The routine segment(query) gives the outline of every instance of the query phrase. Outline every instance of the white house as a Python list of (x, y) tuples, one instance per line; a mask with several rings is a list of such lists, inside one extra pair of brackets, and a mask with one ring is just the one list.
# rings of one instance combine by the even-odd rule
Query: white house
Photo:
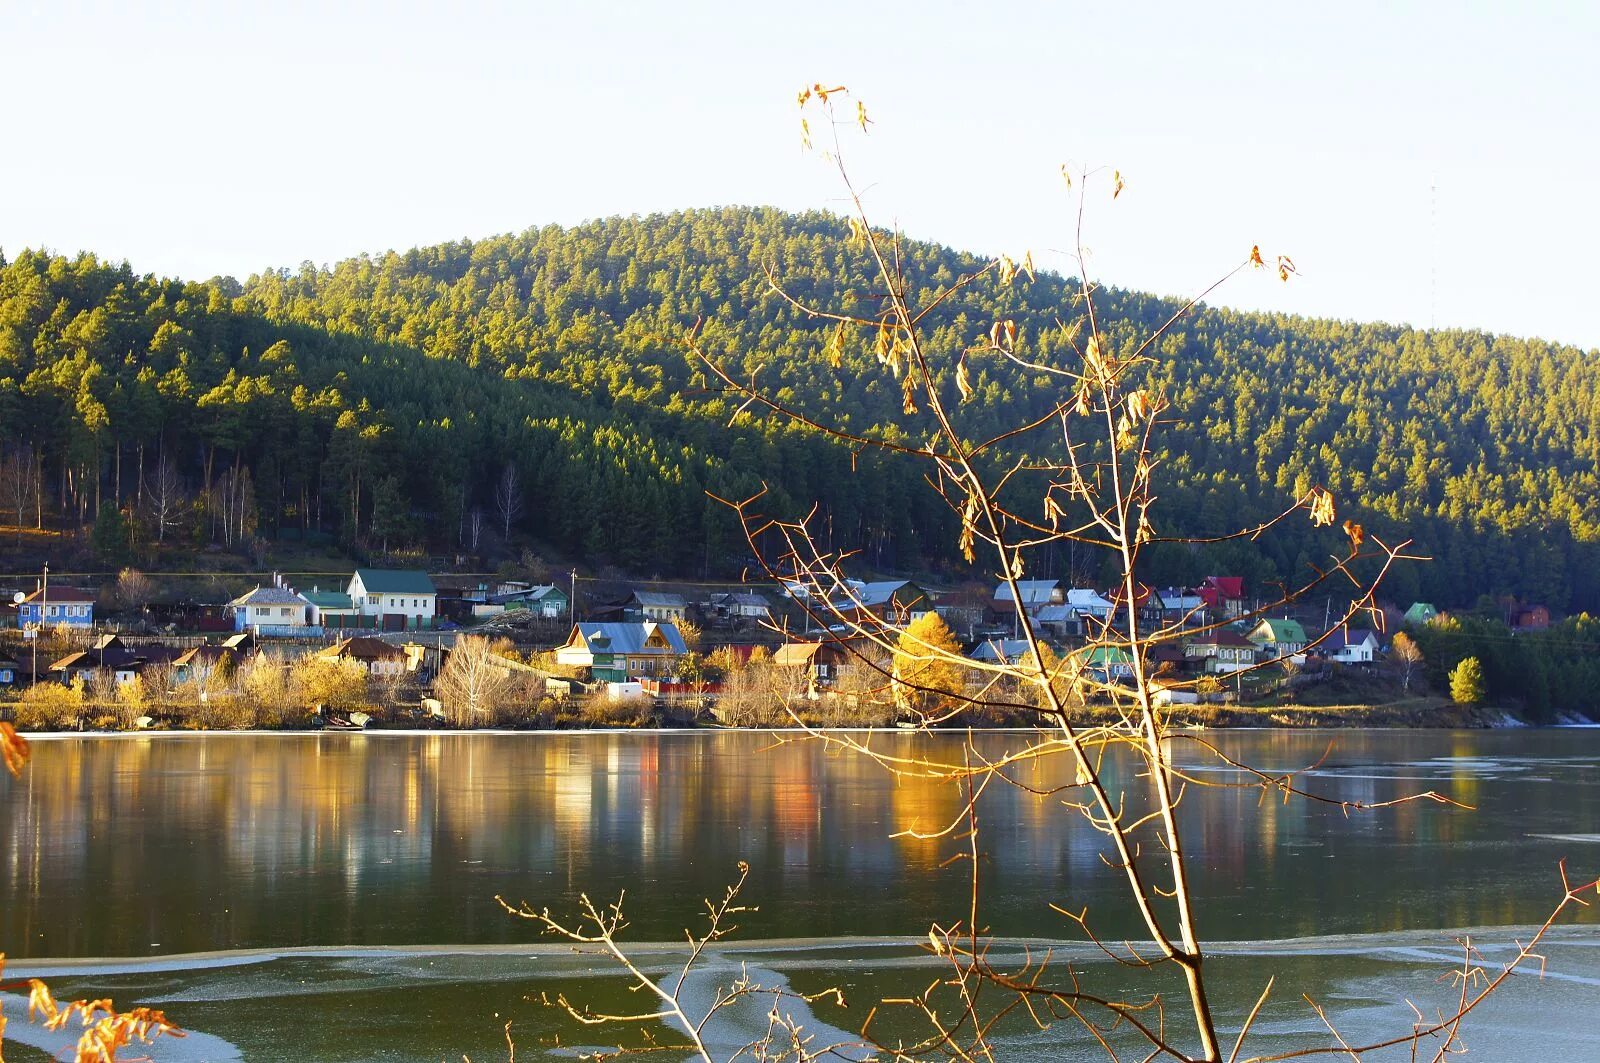
[(436, 614), (437, 590), (431, 579), (425, 572), (412, 570), (389, 570), (362, 568), (356, 570), (350, 581), (347, 592), (354, 607), (362, 617), (374, 618), (377, 627), (387, 630), (432, 628)]
[(1065, 604), (1072, 610), (1081, 615), (1094, 617), (1095, 619), (1104, 620), (1109, 617), (1115, 607), (1111, 602), (1092, 589), (1074, 588), (1067, 591)]
[(227, 608), (232, 612), (235, 631), (252, 631), (264, 635), (295, 635), (312, 633), (311, 604), (303, 596), (286, 586), (274, 585), (265, 587), (259, 586), (229, 602)]
[(1326, 653), (1329, 659), (1343, 663), (1372, 663), (1380, 646), (1378, 638), (1373, 631), (1364, 629), (1338, 631), (1332, 632), (1324, 644)]

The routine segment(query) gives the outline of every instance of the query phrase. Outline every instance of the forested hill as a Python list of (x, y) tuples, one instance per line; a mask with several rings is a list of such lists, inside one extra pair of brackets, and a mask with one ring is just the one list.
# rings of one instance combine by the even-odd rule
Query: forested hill
[[(510, 536), (647, 574), (697, 574), (735, 567), (746, 551), (728, 514), (704, 495), (744, 496), (769, 483), (768, 512), (796, 516), (816, 501), (836, 546), (862, 548), (868, 565), (959, 572), (951, 518), (913, 469), (863, 456), (769, 419), (727, 424), (733, 407), (693, 370), (678, 340), (697, 318), (713, 351), (784, 401), (841, 417), (854, 429), (917, 439), (925, 429), (865, 343), (849, 344), (837, 369), (823, 353), (830, 332), (768, 292), (762, 268), (770, 263), (793, 294), (828, 305), (867, 310), (877, 286), (837, 217), (727, 208), (555, 227), (253, 277), (197, 283), (142, 277), (126, 266), (23, 252), (0, 267), (0, 446), (39, 457), (47, 498), (67, 522), (90, 521), (117, 502), (141, 535), (238, 540), (322, 529), (351, 541), (458, 551), (481, 511), (480, 549), (501, 538), (494, 486), (510, 463), (523, 489)], [(1595, 352), (1473, 332), (1435, 332), (1204, 309), (1181, 322), (1162, 344), (1154, 374), (1173, 402), (1160, 530), (1212, 533), (1273, 510), (1316, 481), (1378, 534), (1408, 534), (1437, 559), (1398, 576), (1392, 594), (1458, 605), (1507, 591), (1563, 609), (1600, 607), (1600, 369)], [(1073, 313), (1070, 282), (1042, 273), (1037, 279), (970, 287), (930, 316), (933, 350), (950, 360), (1001, 316), (1019, 321), (1030, 354), (1065, 359), (1053, 320)], [(1187, 581), (1223, 564), (1261, 581), (1293, 573), (1331, 548), (1328, 536), (1300, 524), (1226, 556), (1170, 552), (1155, 559), (1149, 578)], [(1048, 407), (1045, 384), (992, 360), (974, 364), (975, 397), (960, 408), (963, 424), (978, 433)], [(1099, 309), (1116, 343), (1129, 344), (1172, 311), (1170, 301), (1106, 290)], [(976, 258), (931, 244), (904, 245), (907, 274), (927, 288), (982, 265)], [(167, 523), (148, 512), (161, 460), (190, 501)]]

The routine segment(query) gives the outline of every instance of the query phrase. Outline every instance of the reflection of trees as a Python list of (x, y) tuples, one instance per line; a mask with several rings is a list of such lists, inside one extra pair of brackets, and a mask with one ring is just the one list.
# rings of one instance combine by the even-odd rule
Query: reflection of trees
[[(818, 743), (778, 743), (771, 734), (729, 733), (667, 735), (153, 736), (36, 743), (36, 770), (0, 782), (0, 933), (18, 955), (117, 955), (254, 946), (500, 942), (526, 934), (492, 904), (496, 892), (556, 905), (618, 886), (671, 901), (714, 893), (735, 860), (751, 864), (749, 938), (917, 932), (916, 919), (961, 885), (961, 871), (938, 870), (952, 843), (889, 837), (908, 823), (935, 830), (957, 814), (953, 787), (890, 778), (868, 759), (832, 756)], [(1591, 788), (1515, 783), (1494, 789), (1464, 757), (1483, 749), (1484, 737), (1343, 734), (1321, 780), (1340, 793), (1385, 800), (1416, 781), (1354, 775), (1417, 775), (1407, 764), (1450, 753), (1457, 792), (1482, 787), (1484, 813), (1444, 817), (1401, 805), (1375, 835), (1367, 822), (1299, 803), (1258, 807), (1252, 793), (1220, 791), (1182, 807), (1217, 894), (1217, 920), (1235, 937), (1528, 920), (1500, 884), (1512, 865), (1483, 860), (1482, 842), (1502, 839), (1508, 821), (1488, 818), (1499, 803), (1514, 802), (1517, 820), (1577, 831), (1600, 815), (1600, 796)], [(991, 789), (982, 806), (989, 853), (1007, 893), (989, 901), (998, 930), (1040, 935), (1067, 932), (1043, 903), (1058, 886), (1107, 912), (1111, 899), (1091, 891), (1103, 868), (1099, 836), (1062, 828), (1054, 799), (1008, 787)], [(1327, 737), (1255, 732), (1218, 739), (1286, 771), (1322, 757)], [(1432, 883), (1467, 882), (1396, 907), (1385, 923), (1363, 903), (1369, 878), (1391, 880), (1399, 866)], [(671, 903), (638, 905), (637, 939), (675, 938), (683, 913)], [(1015, 745), (1015, 735), (978, 734), (978, 747), (993, 756)], [(885, 745), (959, 741), (961, 736), (884, 734)], [(1030, 788), (1048, 790), (1054, 768), (1027, 768)], [(1327, 874), (1331, 851), (1355, 861), (1349, 874)]]

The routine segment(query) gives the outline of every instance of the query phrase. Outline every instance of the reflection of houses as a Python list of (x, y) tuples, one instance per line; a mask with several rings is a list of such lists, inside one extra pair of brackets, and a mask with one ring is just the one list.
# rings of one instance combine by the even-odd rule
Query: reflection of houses
[(19, 667), (18, 662), (4, 655), (0, 655), (0, 686), (10, 687), (16, 684), (18, 676)]
[(1197, 636), (1185, 643), (1184, 650), (1187, 659), (1208, 673), (1231, 673), (1252, 667), (1255, 662), (1257, 648), (1255, 643), (1234, 631), (1224, 628)]
[(251, 631), (263, 636), (291, 636), (321, 633), (319, 629), (311, 627), (310, 616), (312, 611), (308, 600), (278, 580), (273, 586), (258, 587), (230, 601), (228, 607), (232, 614), (236, 631)]
[(1373, 631), (1362, 629), (1357, 630), (1341, 629), (1331, 633), (1321, 646), (1328, 659), (1344, 663), (1372, 663), (1380, 645), (1378, 637)]
[(53, 586), (46, 589), (37, 589), (17, 604), (17, 623), (20, 628), (42, 624), (46, 627), (65, 626), (75, 628), (89, 628), (93, 626), (93, 613), (96, 597), (90, 591), (64, 586)]
[(837, 679), (839, 670), (849, 659), (849, 653), (836, 642), (791, 642), (779, 647), (773, 656), (773, 663), (780, 667), (806, 669), (811, 678), (820, 683), (830, 683)]
[(431, 579), (425, 572), (413, 570), (390, 570), (361, 568), (356, 570), (346, 590), (357, 612), (371, 624), (386, 630), (403, 630), (433, 627), (436, 613), (437, 590)]
[(670, 673), (687, 651), (676, 625), (648, 622), (582, 623), (574, 625), (567, 642), (556, 650), (556, 662), (564, 666), (590, 669), (596, 681), (623, 682), (631, 676), (648, 675), (652, 676)]
[(374, 677), (395, 677), (405, 673), (412, 658), (406, 650), (379, 639), (368, 636), (357, 636), (342, 640), (317, 654), (318, 658), (326, 660), (350, 660), (359, 663), (367, 673)]
[(1252, 628), (1247, 637), (1269, 656), (1277, 658), (1291, 657), (1301, 653), (1309, 641), (1302, 625), (1297, 621), (1290, 619), (1267, 618), (1260, 621)]

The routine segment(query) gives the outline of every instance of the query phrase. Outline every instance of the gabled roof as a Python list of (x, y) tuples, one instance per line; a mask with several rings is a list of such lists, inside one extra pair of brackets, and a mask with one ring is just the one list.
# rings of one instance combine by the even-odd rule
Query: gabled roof
[(1021, 639), (996, 639), (986, 641), (977, 646), (969, 656), (975, 660), (990, 662), (1014, 662), (1030, 652), (1029, 640)]
[(1438, 616), (1438, 611), (1433, 604), (1419, 601), (1412, 604), (1404, 614), (1406, 621), (1416, 623), (1421, 623)]
[(380, 639), (363, 636), (355, 636), (341, 641), (319, 652), (317, 656), (330, 659), (345, 658), (366, 661), (402, 659), (408, 657), (404, 650)]
[(772, 659), (774, 664), (780, 666), (798, 667), (814, 664), (820, 656), (825, 662), (829, 659), (841, 659), (846, 652), (843, 647), (835, 643), (809, 642), (791, 642), (779, 647)]
[(228, 604), (235, 607), (281, 605), (294, 605), (303, 606), (308, 603), (304, 597), (291, 589), (273, 586), (258, 587), (232, 600)]
[(97, 599), (94, 593), (78, 588), (57, 585), (49, 588), (47, 593), (42, 589), (37, 589), (24, 598), (23, 603), (34, 603), (42, 600), (46, 603), (71, 604), (94, 603)]
[[(1017, 584), (1023, 605), (1042, 604), (1050, 602), (1059, 584), (1059, 580), (1018, 580)], [(1010, 602), (1014, 600), (1011, 586), (1004, 581), (997, 585), (994, 595), (994, 601)]]
[(417, 570), (395, 570), (358, 568), (355, 574), (369, 593), (378, 594), (402, 594), (435, 595), (438, 591), (427, 573)]
[(1092, 588), (1075, 588), (1068, 590), (1066, 596), (1066, 604), (1079, 610), (1108, 611), (1113, 608), (1113, 604)]
[(681, 595), (663, 592), (635, 591), (631, 599), (643, 607), (679, 609), (685, 609), (687, 605), (686, 601)]
[[(654, 654), (683, 654), (688, 651), (675, 624), (648, 622), (586, 622), (574, 626), (566, 646), (583, 645), (592, 652), (641, 655)], [(666, 649), (647, 645), (648, 641), (658, 630), (668, 644)]]
[(1303, 627), (1297, 620), (1279, 618), (1263, 618), (1253, 630), (1252, 634), (1260, 633), (1264, 627), (1266, 640), (1275, 643), (1291, 643), (1306, 644), (1309, 640)]
[(928, 600), (926, 595), (919, 588), (907, 581), (882, 581), (865, 583), (855, 590), (855, 595), (863, 606), (870, 607), (886, 604), (893, 599), (897, 592), (904, 588), (909, 588), (917, 595), (912, 599), (913, 603), (918, 600)]
[(1033, 613), (1034, 620), (1041, 623), (1062, 623), (1072, 620), (1078, 611), (1066, 604), (1054, 604), (1042, 606)]
[(1233, 599), (1241, 599), (1245, 597), (1243, 577), (1233, 576), (1207, 576), (1203, 584), (1202, 593), (1207, 589), (1213, 589), (1219, 592), (1224, 598)]
[(1375, 633), (1369, 629), (1352, 629), (1347, 631), (1336, 631), (1331, 634), (1325, 644), (1329, 650), (1335, 651), (1346, 646), (1361, 646), (1370, 640), (1374, 647), (1381, 645), (1381, 641)]

